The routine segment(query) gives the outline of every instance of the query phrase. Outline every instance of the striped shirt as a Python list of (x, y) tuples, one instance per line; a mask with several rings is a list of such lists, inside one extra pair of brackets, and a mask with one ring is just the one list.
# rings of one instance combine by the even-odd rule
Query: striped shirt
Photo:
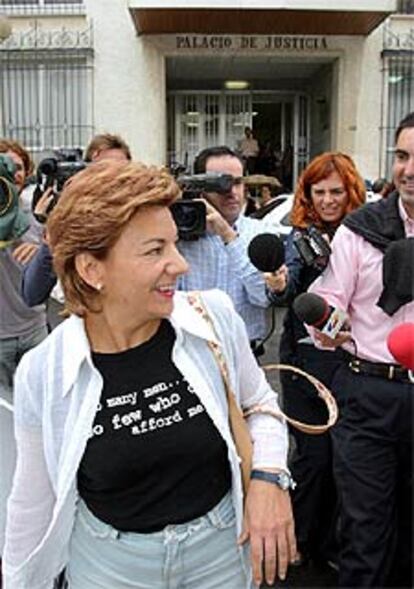
[(263, 220), (249, 218), (241, 215), (237, 220), (233, 228), (238, 234), (238, 238), (226, 245), (218, 235), (209, 234), (195, 241), (179, 241), (178, 247), (190, 266), (190, 271), (179, 279), (178, 288), (185, 291), (194, 290), (206, 290), (216, 288), (220, 289), (229, 295), (237, 311), (244, 320), (250, 340), (262, 339), (266, 334), (267, 330), (266, 319), (266, 309), (270, 304), (266, 294), (265, 284), (262, 273), (253, 266), (248, 257), (247, 250), (250, 241), (257, 235), (261, 233), (271, 233), (276, 234), (275, 228)]

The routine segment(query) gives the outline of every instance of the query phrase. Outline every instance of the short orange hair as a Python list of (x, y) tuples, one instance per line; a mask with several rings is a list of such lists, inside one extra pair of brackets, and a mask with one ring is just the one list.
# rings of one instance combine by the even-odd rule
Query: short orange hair
[(366, 199), (366, 194), (365, 183), (357, 170), (354, 162), (350, 156), (339, 152), (326, 152), (313, 159), (303, 171), (299, 178), (295, 193), (294, 201), (290, 218), (292, 225), (295, 227), (305, 228), (312, 224), (321, 226), (323, 224), (319, 216), (314, 209), (311, 198), (311, 186), (325, 179), (333, 172), (337, 172), (343, 182), (344, 187), (348, 195), (348, 203), (344, 214), (346, 214), (363, 204)]
[(53, 254), (53, 266), (64, 290), (66, 311), (83, 317), (87, 311), (98, 311), (97, 292), (80, 277), (76, 269), (75, 261), (78, 253), (89, 252), (98, 259), (104, 259), (120, 236), (124, 227), (139, 210), (154, 206), (169, 207), (179, 196), (180, 190), (174, 179), (166, 169), (137, 163), (109, 160), (105, 160), (91, 164), (84, 170), (76, 174), (66, 182), (57, 204), (48, 219), (47, 226), (50, 246)]

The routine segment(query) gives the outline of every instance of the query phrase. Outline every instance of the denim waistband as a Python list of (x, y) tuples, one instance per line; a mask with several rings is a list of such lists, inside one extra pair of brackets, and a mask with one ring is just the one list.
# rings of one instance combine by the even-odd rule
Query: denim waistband
[(109, 524), (104, 522), (93, 514), (82, 499), (78, 502), (78, 516), (85, 524), (93, 529), (95, 535), (105, 537), (117, 538), (123, 535), (131, 535), (150, 536), (154, 538), (164, 537), (165, 538), (187, 536), (192, 529), (198, 529), (204, 525), (209, 523), (215, 527), (220, 528), (228, 527), (230, 523), (234, 523), (234, 510), (231, 493), (229, 491), (220, 501), (217, 505), (204, 515), (184, 523), (167, 525), (164, 529), (159, 531), (150, 533), (128, 532), (118, 530)]

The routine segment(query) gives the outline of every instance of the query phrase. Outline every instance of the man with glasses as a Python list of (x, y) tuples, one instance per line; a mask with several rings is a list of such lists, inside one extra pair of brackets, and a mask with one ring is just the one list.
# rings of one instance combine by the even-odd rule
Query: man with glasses
[(242, 211), (244, 202), (243, 163), (239, 156), (226, 145), (204, 149), (197, 157), (194, 164), (195, 174), (208, 172), (228, 174), (234, 177), (233, 186), (227, 194), (206, 193), (202, 196), (207, 209), (207, 234), (196, 241), (179, 241), (179, 249), (190, 265), (190, 271), (180, 279), (179, 287), (184, 290), (220, 288), (230, 296), (237, 310), (245, 322), (253, 351), (259, 356), (263, 351), (261, 341), (266, 334), (266, 309), (269, 305), (263, 274), (252, 265), (247, 254), (248, 245), (255, 236), (261, 233), (275, 233), (274, 229), (263, 221), (243, 216)]

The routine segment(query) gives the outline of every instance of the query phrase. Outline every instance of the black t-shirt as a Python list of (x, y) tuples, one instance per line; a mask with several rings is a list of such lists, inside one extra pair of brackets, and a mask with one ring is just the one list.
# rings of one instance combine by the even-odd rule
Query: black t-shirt
[(218, 503), (230, 488), (231, 478), (226, 445), (200, 401), (171, 360), (175, 334), (170, 322), (163, 320), (157, 333), (148, 342), (123, 352), (112, 354), (92, 353), (93, 362), (103, 377), (104, 385), (92, 432), (78, 471), (78, 487), (80, 495), (95, 516), (119, 530), (146, 533), (158, 531), (170, 524), (184, 523), (204, 514)]

